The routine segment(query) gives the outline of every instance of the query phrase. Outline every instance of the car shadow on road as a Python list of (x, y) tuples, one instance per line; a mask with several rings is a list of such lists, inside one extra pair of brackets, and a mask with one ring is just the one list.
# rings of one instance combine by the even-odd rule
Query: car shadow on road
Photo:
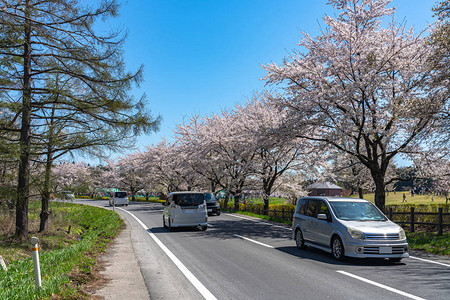
[(300, 259), (306, 259), (334, 265), (341, 265), (364, 266), (368, 267), (377, 266), (392, 266), (405, 265), (401, 262), (396, 263), (392, 262), (387, 259), (357, 258), (345, 257), (343, 261), (338, 261), (333, 258), (330, 253), (312, 247), (308, 247), (304, 249), (299, 249), (295, 246), (290, 246), (288, 247), (280, 247), (274, 248), (277, 250), (287, 254), (291, 255)]
[(173, 227), (171, 231), (169, 229), (162, 226), (160, 227), (153, 227), (148, 230), (152, 232), (153, 233), (158, 234), (163, 233), (167, 234), (167, 233), (186, 232), (191, 232), (198, 233), (196, 232), (201, 232), (203, 231), (199, 228), (195, 227)]

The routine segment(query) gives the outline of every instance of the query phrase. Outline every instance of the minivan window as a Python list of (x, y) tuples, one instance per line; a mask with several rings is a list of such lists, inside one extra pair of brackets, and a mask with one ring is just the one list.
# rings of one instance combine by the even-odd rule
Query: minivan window
[(127, 197), (127, 193), (125, 192), (115, 192), (115, 197), (119, 198), (123, 198)]
[(328, 208), (325, 202), (323, 201), (319, 201), (319, 207), (318, 214), (325, 214), (330, 221), (331, 217), (331, 216)]
[(298, 204), (298, 209), (297, 214), (302, 214), (302, 216), (305, 212), (305, 209), (307, 201), (306, 199), (301, 199), (299, 203)]
[(387, 221), (386, 217), (372, 204), (368, 202), (329, 202), (337, 218), (342, 220), (363, 221)]
[(173, 196), (173, 201), (174, 201), (176, 205), (183, 206), (197, 206), (203, 204), (204, 200), (204, 195), (202, 194), (176, 194), (174, 195)]
[(316, 217), (315, 213), (316, 209), (316, 205), (317, 201), (312, 199), (309, 199), (307, 202), (305, 210), (305, 215), (307, 216)]
[(205, 200), (207, 201), (212, 200), (216, 200), (216, 199), (213, 193), (207, 193), (203, 194), (205, 195)]

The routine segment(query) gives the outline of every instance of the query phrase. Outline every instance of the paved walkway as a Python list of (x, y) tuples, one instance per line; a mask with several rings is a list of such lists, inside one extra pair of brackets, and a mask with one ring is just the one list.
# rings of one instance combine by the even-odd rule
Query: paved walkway
[(108, 280), (107, 284), (93, 294), (108, 299), (150, 299), (149, 294), (138, 264), (131, 241), (131, 226), (125, 218), (121, 218), (125, 221), (126, 228), (122, 231), (109, 248), (107, 252), (102, 258), (105, 262), (105, 270), (100, 272)]

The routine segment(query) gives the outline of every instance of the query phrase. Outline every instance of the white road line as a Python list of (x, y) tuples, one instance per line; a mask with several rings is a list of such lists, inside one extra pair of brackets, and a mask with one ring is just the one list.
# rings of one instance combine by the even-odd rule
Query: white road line
[(150, 236), (172, 261), (186, 277), (194, 286), (201, 294), (205, 299), (210, 300), (217, 300), (217, 298), (197, 279), (185, 266), (158, 238), (151, 231), (143, 222), (130, 212), (121, 208), (117, 208), (131, 215), (147, 232)]
[(240, 235), (234, 234), (232, 235), (243, 239), (254, 243), (257, 244), (270, 248), (274, 248), (275, 247), (259, 242), (255, 240), (250, 239)]
[(237, 218), (253, 221), (257, 223), (259, 223), (272, 226), (275, 227), (282, 228), (288, 230), (292, 230), (292, 228), (287, 227), (273, 224), (265, 222), (263, 222), (253, 219), (240, 216), (231, 214), (227, 214), (225, 215), (231, 216)]
[(417, 257), (413, 256), (409, 256), (409, 258), (418, 260), (422, 261), (436, 264), (448, 267), (450, 267), (450, 265), (448, 264), (443, 263), (435, 261), (430, 260)]
[(407, 293), (388, 286), (381, 284), (365, 278), (349, 273), (344, 271), (338, 270), (336, 272), (359, 280), (373, 285), (390, 291), (415, 300), (424, 300), (426, 299)]

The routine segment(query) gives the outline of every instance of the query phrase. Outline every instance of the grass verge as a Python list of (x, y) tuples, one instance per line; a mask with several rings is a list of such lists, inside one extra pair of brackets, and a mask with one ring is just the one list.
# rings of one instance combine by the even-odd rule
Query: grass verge
[(413, 233), (407, 232), (407, 238), (410, 248), (416, 250), (421, 250), (426, 252), (435, 254), (439, 255), (450, 256), (450, 233), (444, 233), (441, 237), (434, 233), (422, 232), (415, 232)]
[[(99, 208), (69, 203), (52, 202), (50, 208), (52, 212), (51, 221), (51, 229), (48, 233), (40, 234), (32, 230), (31, 235), (39, 237), (40, 241), (40, 262), (42, 281), (41, 289), (35, 289), (33, 263), (31, 257), (31, 246), (28, 241), (15, 241), (4, 234), (0, 238), (0, 253), (6, 260), (8, 264), (8, 272), (0, 270), (0, 299), (42, 299), (52, 297), (67, 299), (79, 299), (88, 298), (88, 294), (83, 289), (84, 284), (93, 279), (95, 262), (98, 256), (105, 251), (108, 245), (115, 237), (123, 226), (123, 222), (118, 215), (114, 212)], [(37, 203), (30, 203), (29, 215), (30, 223), (34, 224), (39, 211)], [(30, 229), (36, 226), (32, 225)]]

